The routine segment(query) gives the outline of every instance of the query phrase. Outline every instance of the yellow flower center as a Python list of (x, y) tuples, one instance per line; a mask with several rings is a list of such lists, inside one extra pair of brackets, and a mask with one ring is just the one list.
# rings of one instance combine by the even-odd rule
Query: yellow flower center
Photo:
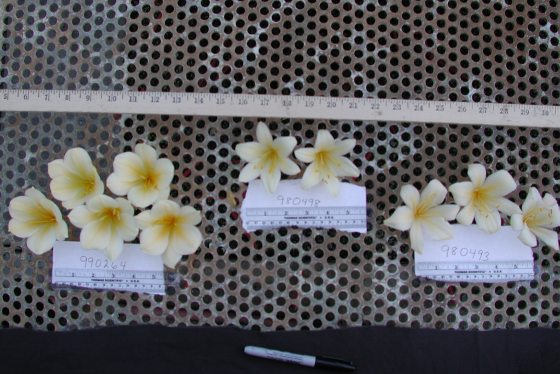
[(84, 181), (85, 189), (86, 194), (89, 194), (93, 192), (95, 187), (95, 179), (91, 178)]
[(56, 223), (57, 221), (55, 214), (51, 211), (42, 207), (43, 206), (39, 206), (36, 212), (36, 219), (30, 222), (30, 223), (38, 225), (50, 225)]
[(157, 177), (156, 173), (152, 170), (149, 170), (143, 177), (143, 179), (144, 187), (150, 189), (155, 187), (156, 185)]
[(122, 213), (120, 208), (106, 208), (103, 213), (103, 218), (105, 218), (110, 220), (113, 222), (120, 221), (121, 217), (121, 213)]
[(523, 214), (523, 220), (522, 218), (523, 223), (530, 227), (539, 226), (546, 223), (550, 222), (552, 219), (552, 210), (541, 207), (535, 207)]
[(177, 226), (179, 223), (179, 221), (176, 216), (168, 215), (159, 220), (158, 223), (159, 224), (169, 227), (172, 227), (170, 228)]
[(269, 173), (272, 173), (278, 166), (279, 161), (280, 163), (280, 156), (278, 152), (275, 147), (271, 146), (264, 152), (264, 153), (259, 164), (259, 168), (268, 167), (269, 171)]
[(490, 198), (487, 189), (481, 187), (477, 187), (473, 190), (472, 197), (472, 201), (475, 208), (480, 211), (487, 212), (491, 211), (493, 208), (489, 206)]
[(428, 214), (429, 208), (426, 204), (421, 201), (417, 206), (413, 208), (413, 216), (414, 220), (421, 220), (425, 218)]
[(325, 150), (322, 150), (315, 153), (315, 155), (316, 162), (317, 162), (321, 168), (326, 166), (330, 161), (331, 157), (329, 152)]

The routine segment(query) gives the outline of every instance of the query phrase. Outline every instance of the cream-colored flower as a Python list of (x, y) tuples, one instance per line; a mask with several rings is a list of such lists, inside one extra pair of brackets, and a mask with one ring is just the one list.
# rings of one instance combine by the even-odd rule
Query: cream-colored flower
[(48, 164), (48, 173), (51, 179), (50, 187), (53, 197), (60, 201), (65, 208), (70, 209), (82, 204), (92, 197), (103, 194), (104, 188), (103, 184), (87, 152), (81, 148), (74, 148), (67, 151), (63, 159), (58, 159), (53, 161)]
[(170, 184), (174, 175), (174, 167), (170, 160), (163, 158), (159, 159), (155, 149), (145, 144), (138, 144), (135, 148), (135, 152), (127, 152), (117, 155), (114, 161), (114, 172), (107, 178), (107, 186), (113, 193), (119, 196), (123, 196), (127, 195), (129, 201), (135, 206), (144, 208), (158, 201), (167, 199), (170, 192)]
[(384, 221), (384, 224), (392, 228), (404, 231), (410, 230), (411, 249), (421, 253), (424, 247), (423, 230), (434, 240), (442, 240), (452, 238), (452, 232), (451, 225), (447, 222), (455, 218), (460, 208), (456, 205), (452, 204), (442, 204), (447, 194), (446, 188), (437, 180), (432, 180), (424, 189), (420, 194), (416, 188), (411, 185), (406, 185), (401, 188), (400, 195), (405, 205), (398, 208), (395, 211), (388, 219)]
[(513, 229), (520, 231), (519, 239), (529, 247), (535, 247), (537, 244), (537, 237), (547, 245), (559, 251), (558, 235), (553, 229), (560, 225), (560, 211), (559, 206), (555, 198), (549, 194), (545, 194), (543, 199), (537, 189), (533, 187), (530, 190), (522, 206), (522, 212), (512, 215), (510, 222)]
[(270, 193), (275, 192), (281, 177), (281, 173), (288, 175), (294, 175), (300, 172), (300, 168), (289, 157), (297, 143), (296, 137), (281, 137), (273, 138), (268, 128), (264, 123), (260, 122), (257, 126), (257, 142), (251, 142), (238, 144), (235, 149), (242, 160), (249, 162), (242, 170), (239, 176), (240, 182), (248, 182), (259, 177), (262, 179), (265, 189)]
[(306, 163), (312, 163), (306, 169), (303, 176), (302, 185), (304, 189), (311, 188), (323, 181), (332, 195), (337, 196), (339, 189), (339, 182), (338, 177), (358, 177), (360, 173), (357, 167), (347, 158), (342, 156), (352, 151), (356, 143), (355, 139), (335, 140), (328, 130), (319, 130), (316, 139), (315, 146), (311, 148), (300, 148), (295, 151), (296, 158)]
[(516, 183), (508, 172), (504, 170), (497, 171), (487, 178), (484, 166), (477, 164), (471, 164), (468, 168), (468, 174), (471, 180), (470, 182), (459, 182), (450, 186), (449, 190), (452, 194), (454, 199), (457, 204), (463, 207), (457, 216), (457, 221), (462, 224), (469, 225), (476, 219), (476, 224), (484, 231), (488, 233), (493, 233), (497, 231), (501, 225), (500, 211), (510, 215), (519, 212), (519, 208), (516, 204), (503, 197), (516, 189)]
[(25, 196), (20, 196), (11, 200), (9, 206), (9, 213), (12, 218), (9, 222), (8, 227), (9, 231), (16, 236), (23, 238), (27, 238), (27, 245), (30, 250), (36, 254), (43, 254), (52, 248), (56, 240), (65, 240), (68, 236), (68, 228), (62, 217), (60, 210), (53, 202), (49, 200), (39, 191), (34, 188), (31, 188), (25, 191)]
[(174, 202), (166, 200), (158, 202), (154, 205), (150, 211), (145, 211), (139, 214), (135, 217), (138, 225), (142, 230), (140, 236), (140, 248), (145, 252), (152, 255), (163, 255), (163, 260), (165, 265), (172, 268), (176, 265), (183, 255), (191, 254), (195, 252), (202, 242), (202, 236), (199, 229), (194, 226), (199, 224), (201, 220), (201, 213), (189, 206), (181, 207)]
[(136, 238), (138, 234), (138, 228), (134, 218), (134, 209), (128, 200), (121, 198), (114, 199), (104, 195), (100, 195), (91, 199), (84, 205), (79, 206), (72, 210), (69, 215), (70, 222), (81, 229), (80, 240), (82, 246), (87, 249), (94, 249), (103, 251), (109, 259), (114, 260), (118, 258), (122, 251), (123, 247), (123, 241), (130, 241)]

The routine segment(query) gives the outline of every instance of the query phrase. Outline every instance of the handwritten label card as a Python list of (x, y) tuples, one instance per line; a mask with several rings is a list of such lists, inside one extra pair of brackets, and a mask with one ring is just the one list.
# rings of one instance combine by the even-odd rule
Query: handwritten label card
[(253, 231), (260, 229), (268, 229), (288, 226), (334, 228), (346, 231), (366, 233), (367, 227), (366, 195), (365, 188), (348, 183), (341, 183), (339, 195), (335, 197), (330, 194), (323, 184), (307, 190), (300, 188), (301, 180), (292, 180), (280, 181), (277, 191), (271, 194), (267, 192), (260, 180), (250, 181), (241, 211), (244, 230)]
[(65, 241), (60, 241), (55, 243), (53, 251), (52, 283), (56, 285), (67, 285), (84, 288), (107, 289), (163, 294), (165, 293), (165, 288), (163, 270), (163, 264), (161, 256), (151, 256), (141, 251), (138, 244), (124, 244), (124, 248), (120, 257), (114, 261), (109, 260), (101, 251), (83, 249), (79, 242)]
[(415, 253), (415, 272), (417, 276), (423, 276), (437, 280), (452, 281), (481, 282), (501, 282), (515, 280), (534, 280), (534, 267), (532, 249), (526, 246), (517, 238), (518, 233), (508, 226), (501, 227), (499, 231), (493, 234), (487, 234), (476, 226), (452, 225), (454, 235), (452, 239), (440, 241), (430, 240), (425, 234), (425, 245), (423, 254)]

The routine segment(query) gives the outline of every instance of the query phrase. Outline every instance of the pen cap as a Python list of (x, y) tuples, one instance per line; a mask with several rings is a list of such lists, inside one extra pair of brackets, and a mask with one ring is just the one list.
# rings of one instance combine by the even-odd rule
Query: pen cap
[(336, 369), (341, 370), (348, 371), (352, 371), (356, 370), (356, 366), (352, 362), (339, 359), (331, 357), (317, 356), (316, 358), (315, 367), (322, 368)]

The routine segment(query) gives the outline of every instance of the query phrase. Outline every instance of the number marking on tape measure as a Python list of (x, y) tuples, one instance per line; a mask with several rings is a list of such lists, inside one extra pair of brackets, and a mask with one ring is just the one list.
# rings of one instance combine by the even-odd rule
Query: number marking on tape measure
[(0, 91), (0, 111), (80, 112), (217, 116), (281, 118), (298, 118), (336, 120), (360, 120), (439, 123), (560, 128), (560, 111), (557, 106), (462, 102), (440, 101), (329, 97), (235, 94), (192, 93), (168, 92), (100, 91), (60, 90), (35, 90), (5, 89)]
[(474, 262), (470, 263), (460, 262), (455, 263), (451, 262), (430, 262), (416, 263), (415, 268), (415, 272), (417, 276), (423, 276), (442, 281), (489, 281), (530, 280), (534, 280), (534, 264), (529, 261), (495, 261), (491, 262)]

